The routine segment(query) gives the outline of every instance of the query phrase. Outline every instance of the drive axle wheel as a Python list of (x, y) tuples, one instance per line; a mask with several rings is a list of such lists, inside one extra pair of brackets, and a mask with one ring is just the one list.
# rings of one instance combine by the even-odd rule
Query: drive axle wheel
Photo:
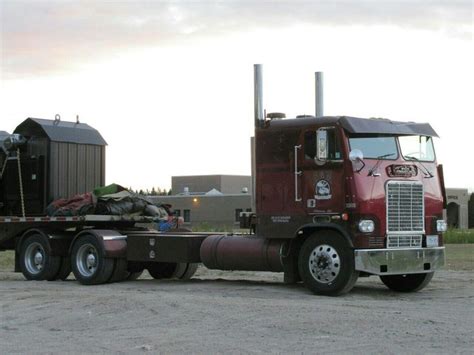
[(61, 280), (63, 281), (67, 279), (72, 270), (71, 267), (71, 261), (69, 257), (61, 257), (60, 269), (54, 279), (55, 280)]
[(127, 263), (126, 259), (120, 258), (116, 258), (115, 261), (114, 269), (111, 277), (109, 281), (109, 282), (113, 283), (114, 282), (120, 282), (125, 280), (129, 277), (130, 273), (127, 270)]
[(89, 235), (83, 235), (75, 242), (72, 249), (71, 258), (72, 262), (71, 264), (73, 272), (76, 278), (81, 284), (89, 285), (105, 283), (110, 280), (114, 270), (114, 259), (108, 258), (105, 257), (102, 245), (99, 242), (96, 237)]
[(403, 275), (394, 275), (380, 276), (381, 281), (390, 289), (394, 291), (401, 292), (415, 292), (420, 290), (424, 288), (430, 282), (434, 275), (434, 271), (430, 273), (409, 274)]
[(43, 235), (38, 233), (32, 235), (22, 242), (20, 250), (20, 269), (27, 280), (53, 280), (58, 273), (60, 266), (61, 258), (57, 256), (53, 256), (50, 245), (47, 238)]
[(147, 269), (151, 276), (155, 279), (170, 279), (174, 278), (176, 279), (187, 280), (191, 278), (197, 270), (198, 264), (196, 263), (175, 263), (159, 262), (150, 264)]
[(354, 268), (354, 258), (352, 249), (344, 238), (337, 233), (332, 231), (320, 231), (310, 237), (304, 242), (299, 255), (298, 264), (300, 275), (306, 287), (316, 294), (334, 296), (346, 293), (350, 291), (357, 280), (359, 274)]

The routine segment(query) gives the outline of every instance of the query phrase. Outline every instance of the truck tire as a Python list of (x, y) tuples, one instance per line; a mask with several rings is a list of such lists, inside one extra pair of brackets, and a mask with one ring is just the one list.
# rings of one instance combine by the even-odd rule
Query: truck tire
[(71, 262), (70, 257), (62, 257), (61, 260), (60, 268), (57, 275), (56, 274), (55, 280), (61, 280), (63, 281), (67, 279), (71, 272), (72, 271), (71, 266)]
[(181, 273), (176, 275), (176, 279), (177, 278), (181, 280), (188, 280), (192, 278), (192, 277), (196, 272), (198, 268), (199, 263), (180, 263), (181, 267), (184, 267), (184, 269)]
[(102, 245), (99, 242), (95, 236), (89, 235), (84, 235), (74, 242), (71, 254), (71, 261), (72, 270), (76, 278), (81, 284), (90, 285), (106, 283), (112, 276), (114, 269), (114, 259), (105, 257)]
[(127, 270), (127, 263), (126, 259), (121, 258), (117, 258), (116, 260), (115, 258), (114, 270), (110, 279), (108, 282), (112, 282), (110, 283), (123, 281), (127, 279), (130, 274)]
[(127, 270), (129, 274), (126, 279), (128, 281), (133, 281), (138, 279), (142, 274), (145, 268), (143, 264), (139, 262), (131, 262), (129, 261), (127, 266)]
[(60, 266), (61, 258), (58, 256), (53, 256), (51, 248), (47, 238), (43, 235), (38, 233), (39, 234), (34, 234), (26, 238), (22, 243), (20, 249), (20, 270), (27, 280), (53, 280), (58, 273)]
[(149, 265), (147, 269), (150, 275), (155, 279), (167, 279), (172, 278), (176, 270), (178, 264), (174, 263), (161, 262), (157, 262)]
[(148, 271), (154, 279), (175, 279), (188, 280), (193, 276), (197, 269), (198, 264), (192, 263), (174, 263), (158, 262), (152, 264), (148, 266)]
[(332, 231), (322, 231), (314, 234), (305, 240), (300, 251), (298, 259), (298, 268), (302, 279), (306, 287), (314, 293), (319, 295), (336, 296), (349, 292), (353, 287), (357, 280), (359, 272), (355, 270), (354, 263), (354, 254), (352, 249), (347, 241), (337, 233)]
[(434, 271), (430, 273), (409, 274), (403, 275), (392, 275), (380, 276), (381, 281), (390, 289), (394, 291), (401, 292), (415, 292), (420, 290), (424, 288), (430, 282), (434, 275)]

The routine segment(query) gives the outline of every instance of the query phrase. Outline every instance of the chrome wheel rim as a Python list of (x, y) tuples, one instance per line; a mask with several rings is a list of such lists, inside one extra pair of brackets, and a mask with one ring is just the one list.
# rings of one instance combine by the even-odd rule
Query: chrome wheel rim
[(326, 284), (330, 283), (334, 281), (338, 275), (340, 271), (340, 258), (335, 248), (329, 245), (319, 245), (311, 252), (308, 263), (311, 274), (315, 280), (321, 283)]
[(38, 242), (34, 242), (28, 245), (26, 249), (24, 258), (25, 266), (27, 270), (30, 274), (35, 275), (39, 274), (44, 268), (45, 260), (45, 251), (42, 245)]
[(76, 254), (76, 267), (80, 274), (86, 277), (91, 277), (96, 273), (98, 265), (98, 253), (96, 248), (91, 244), (83, 244), (79, 249)]

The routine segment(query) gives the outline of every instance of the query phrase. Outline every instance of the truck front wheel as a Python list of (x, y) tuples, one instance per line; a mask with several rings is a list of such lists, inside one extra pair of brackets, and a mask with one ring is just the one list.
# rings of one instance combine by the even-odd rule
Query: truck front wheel
[(22, 243), (20, 249), (20, 269), (27, 280), (53, 280), (60, 269), (61, 258), (58, 256), (53, 256), (50, 245), (47, 238), (41, 234), (33, 234), (25, 239)]
[(430, 273), (409, 274), (403, 275), (394, 275), (380, 276), (381, 281), (390, 289), (394, 291), (401, 292), (415, 292), (420, 290), (424, 288), (430, 282), (434, 275), (434, 271)]
[(299, 254), (298, 265), (300, 275), (306, 287), (314, 293), (322, 295), (334, 296), (346, 293), (350, 291), (356, 282), (359, 274), (354, 267), (354, 255), (352, 249), (346, 240), (337, 233), (332, 231), (321, 231), (309, 237), (303, 244)]
[(102, 246), (94, 235), (83, 235), (73, 245), (71, 256), (72, 262), (71, 264), (73, 273), (78, 281), (82, 284), (87, 285), (100, 284), (108, 282), (111, 278), (114, 270), (114, 259), (105, 257)]

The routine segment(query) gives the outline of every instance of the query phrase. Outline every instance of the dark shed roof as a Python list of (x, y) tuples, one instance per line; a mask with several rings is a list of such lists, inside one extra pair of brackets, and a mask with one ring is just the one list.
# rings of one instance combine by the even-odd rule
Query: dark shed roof
[(43, 135), (47, 137), (52, 141), (59, 142), (65, 142), (83, 144), (99, 145), (103, 146), (108, 144), (106, 142), (98, 131), (86, 124), (80, 123), (61, 121), (32, 118), (28, 118), (15, 129), (15, 133), (19, 133), (27, 137), (34, 135)]

